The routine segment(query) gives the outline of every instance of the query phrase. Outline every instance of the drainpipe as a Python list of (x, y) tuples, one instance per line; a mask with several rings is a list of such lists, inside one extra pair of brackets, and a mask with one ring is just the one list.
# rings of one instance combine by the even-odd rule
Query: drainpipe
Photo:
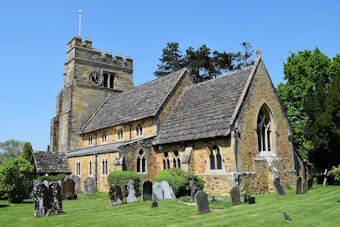
[(97, 155), (95, 152), (95, 178), (96, 190), (97, 188)]

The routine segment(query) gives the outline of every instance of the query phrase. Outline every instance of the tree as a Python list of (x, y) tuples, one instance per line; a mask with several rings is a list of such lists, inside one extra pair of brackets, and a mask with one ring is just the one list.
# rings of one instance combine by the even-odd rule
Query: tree
[(32, 146), (30, 142), (26, 142), (23, 147), (22, 150), (21, 155), (20, 153), (20, 157), (30, 162), (32, 161), (32, 155), (33, 151)]
[(22, 202), (26, 195), (29, 183), (33, 178), (33, 167), (27, 160), (20, 158), (12, 158), (11, 160), (4, 163), (0, 166), (0, 194), (2, 194), (6, 197), (13, 203), (18, 203)]
[(0, 142), (0, 151), (2, 151), (2, 152), (0, 159), (0, 163), (5, 162), (11, 159), (12, 158), (19, 157), (20, 154), (23, 146), (24, 142), (11, 139), (13, 140), (9, 140), (2, 142)]
[(240, 52), (240, 51), (235, 54), (234, 55), (234, 61), (236, 61), (235, 69), (241, 69), (250, 66), (254, 64), (254, 61), (250, 58), (252, 57), (254, 52), (252, 48), (253, 47), (250, 43), (246, 42), (242, 42), (241, 45), (243, 49), (243, 52)]

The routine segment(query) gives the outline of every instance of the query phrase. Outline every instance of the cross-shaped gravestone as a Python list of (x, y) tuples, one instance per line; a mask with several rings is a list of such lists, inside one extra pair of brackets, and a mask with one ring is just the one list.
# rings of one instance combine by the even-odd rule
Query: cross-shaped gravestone
[(190, 197), (190, 201), (194, 201), (194, 197), (198, 188), (197, 185), (196, 185), (194, 180), (190, 180), (189, 183), (190, 184), (186, 186), (186, 190), (191, 191)]

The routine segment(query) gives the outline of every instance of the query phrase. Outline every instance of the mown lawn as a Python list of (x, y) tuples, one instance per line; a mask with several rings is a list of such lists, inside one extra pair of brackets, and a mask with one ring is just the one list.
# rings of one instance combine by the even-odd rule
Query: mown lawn
[[(285, 225), (298, 226), (340, 226), (340, 186), (331, 186), (323, 187), (318, 185), (316, 189), (309, 190), (307, 194), (295, 195), (293, 190), (286, 191), (287, 195), (281, 198), (275, 194), (270, 194), (260, 195), (256, 197), (256, 204), (244, 204), (232, 207), (228, 203), (218, 202), (211, 203), (212, 212), (202, 215), (197, 215), (195, 206), (181, 204), (179, 200), (165, 201), (158, 201), (159, 208), (151, 208), (151, 202), (128, 204), (115, 207), (110, 207), (107, 193), (98, 193), (94, 196), (88, 197), (84, 197), (80, 195), (78, 200), (72, 201), (63, 201), (63, 208), (64, 214), (56, 216), (34, 218), (32, 200), (28, 200), (21, 204), (10, 204), (6, 201), (0, 201), (0, 225), (5, 226), (281, 226)], [(294, 220), (290, 221), (286, 221), (283, 216), (284, 211)]]

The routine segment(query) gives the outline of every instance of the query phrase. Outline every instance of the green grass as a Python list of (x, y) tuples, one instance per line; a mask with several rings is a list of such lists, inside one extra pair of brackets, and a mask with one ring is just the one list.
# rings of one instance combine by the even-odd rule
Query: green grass
[[(80, 195), (78, 200), (73, 201), (63, 200), (63, 208), (64, 214), (56, 216), (44, 217), (37, 218), (33, 217), (33, 207), (32, 200), (28, 200), (21, 204), (11, 204), (6, 201), (0, 201), (0, 225), (3, 226), (287, 226), (340, 226), (340, 186), (331, 186), (323, 187), (318, 185), (316, 189), (309, 190), (307, 194), (295, 195), (293, 190), (286, 191), (287, 195), (281, 198), (275, 194), (258, 195), (256, 198), (256, 204), (244, 204), (232, 207), (228, 203), (218, 202), (214, 202), (209, 206), (215, 211), (202, 215), (197, 215), (195, 206), (181, 204), (179, 200), (158, 201), (159, 208), (151, 208), (151, 202), (146, 202), (122, 205), (115, 207), (110, 206), (107, 193), (96, 193), (96, 195), (85, 197)], [(282, 212), (286, 212), (294, 220), (290, 221), (284, 220)]]

